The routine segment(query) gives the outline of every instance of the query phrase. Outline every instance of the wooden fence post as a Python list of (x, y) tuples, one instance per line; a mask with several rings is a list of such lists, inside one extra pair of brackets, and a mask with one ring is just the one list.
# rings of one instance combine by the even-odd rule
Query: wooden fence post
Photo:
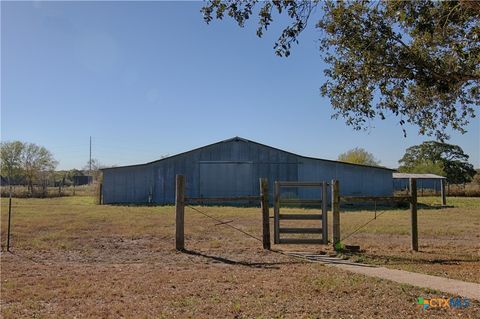
[(441, 190), (442, 206), (446, 206), (446, 199), (445, 184), (445, 180), (443, 177), (440, 181)]
[(279, 217), (279, 210), (280, 198), (279, 200), (280, 192), (280, 185), (278, 181), (275, 181), (274, 186), (274, 243), (279, 245), (280, 241), (279, 228), (280, 224)]
[(262, 218), (263, 240), (263, 248), (269, 250), (271, 249), (270, 235), (269, 216), (269, 209), (268, 186), (268, 180), (264, 178), (260, 178), (260, 192), (261, 200)]
[(9, 253), (10, 250), (10, 246), (11, 222), (11, 210), (12, 196), (12, 192), (11, 187), (9, 184), (10, 190), (9, 197), (8, 212), (8, 216), (7, 235), (7, 242), (6, 249)]
[(332, 217), (333, 223), (333, 246), (336, 251), (337, 247), (337, 245), (340, 241), (340, 206), (339, 208), (340, 203), (339, 186), (339, 181), (337, 180), (332, 180), (332, 211), (333, 219)]
[(328, 206), (328, 201), (327, 196), (328, 198), (327, 182), (324, 181), (322, 184), (322, 238), (323, 244), (328, 244), (328, 209), (327, 204)]
[(410, 192), (411, 200), (410, 204), (411, 216), (411, 249), (414, 251), (418, 251), (418, 236), (417, 213), (417, 188), (416, 179), (411, 177), (410, 182)]
[(102, 205), (103, 195), (103, 183), (100, 183), (99, 186), (99, 203), (97, 204)]
[(184, 193), (185, 179), (183, 175), (176, 175), (176, 196), (175, 200), (176, 222), (176, 231), (175, 244), (176, 250), (180, 251), (184, 250), (184, 207), (185, 204), (184, 199)]

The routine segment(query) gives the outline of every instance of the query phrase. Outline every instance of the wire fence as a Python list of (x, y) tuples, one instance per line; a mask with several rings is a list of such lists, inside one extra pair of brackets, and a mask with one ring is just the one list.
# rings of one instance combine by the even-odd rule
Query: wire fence
[(258, 241), (263, 242), (263, 240), (239, 228), (229, 224), (229, 222), (222, 221), (222, 220), (212, 216), (190, 205), (186, 205), (186, 207), (187, 207), (202, 215), (215, 221), (219, 224), (217, 225), (223, 225), (231, 228), (241, 233)]

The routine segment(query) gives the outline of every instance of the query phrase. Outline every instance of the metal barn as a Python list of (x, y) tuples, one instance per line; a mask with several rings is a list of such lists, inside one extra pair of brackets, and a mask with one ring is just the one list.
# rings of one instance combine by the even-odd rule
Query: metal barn
[[(342, 195), (391, 196), (393, 192), (392, 177), (393, 170), (387, 168), (366, 166), (308, 157), (298, 155), (242, 138), (236, 137), (145, 164), (103, 169), (103, 182), (102, 195), (104, 204), (121, 203), (140, 203), (173, 204), (175, 200), (175, 174), (185, 174), (186, 184), (185, 192), (187, 197), (226, 197), (259, 195), (259, 178), (263, 177), (268, 178), (269, 183), (270, 199), (272, 199), (274, 181), (328, 181), (338, 178)], [(295, 198), (320, 198), (320, 189), (292, 189), (287, 191), (287, 196)]]

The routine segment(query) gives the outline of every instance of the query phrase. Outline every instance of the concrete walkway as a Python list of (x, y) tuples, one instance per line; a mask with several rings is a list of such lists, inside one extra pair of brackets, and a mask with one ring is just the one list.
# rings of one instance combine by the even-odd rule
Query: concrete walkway
[(364, 264), (356, 263), (338, 258), (324, 255), (314, 255), (303, 253), (287, 253), (290, 255), (307, 259), (313, 262), (319, 262), (331, 266), (356, 273), (378, 278), (389, 280), (400, 283), (407, 284), (419, 287), (432, 289), (444, 292), (456, 296), (460, 296), (480, 301), (480, 284), (451, 279), (435, 276), (387, 268)]

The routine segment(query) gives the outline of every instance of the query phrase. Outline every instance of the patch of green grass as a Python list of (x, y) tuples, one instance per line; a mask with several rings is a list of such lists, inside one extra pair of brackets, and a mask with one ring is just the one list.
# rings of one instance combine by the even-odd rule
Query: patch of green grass
[[(50, 247), (65, 249), (83, 249), (77, 238), (88, 239), (103, 237), (105, 233), (118, 234), (125, 238), (135, 238), (142, 234), (159, 235), (159, 236), (174, 235), (174, 206), (132, 206), (94, 205), (94, 197), (78, 196), (44, 199), (13, 199), (13, 210), (12, 229), (15, 239), (15, 246), (43, 249)], [(421, 236), (454, 236), (477, 233), (480, 228), (480, 198), (459, 198), (451, 201), (455, 208), (435, 209), (419, 209), (418, 216), (419, 229)], [(410, 235), (410, 211), (406, 209), (382, 211), (380, 208), (377, 212), (377, 218), (359, 230), (357, 234), (382, 234), (406, 236)], [(232, 220), (232, 224), (251, 233), (257, 233), (261, 226), (260, 209), (255, 207), (244, 208), (240, 207), (198, 206), (197, 208), (221, 220)], [(342, 236), (346, 236), (373, 218), (375, 214), (373, 210), (347, 211), (341, 210), (341, 226)], [(185, 223), (187, 228), (209, 229), (216, 223), (187, 207)], [(232, 230), (220, 225), (215, 227), (215, 232), (219, 237), (214, 239), (209, 243), (211, 248), (220, 248), (223, 244), (223, 238), (229, 235)], [(8, 200), (3, 198), (1, 202), (2, 240), (5, 240)], [(311, 212), (311, 210), (302, 208), (283, 208), (282, 213)], [(296, 221), (295, 227), (313, 227), (308, 221)], [(431, 200), (428, 196), (420, 200)], [(205, 233), (197, 231), (194, 235)], [(333, 216), (329, 212), (329, 221)]]
[[(480, 208), (480, 197), (447, 197), (446, 201), (448, 206), (453, 206), (457, 208)], [(418, 203), (428, 205), (441, 205), (441, 198), (438, 196), (427, 196), (425, 197), (418, 197)]]
[(235, 315), (239, 315), (242, 311), (241, 303), (237, 301), (232, 304), (232, 311)]
[[(460, 234), (470, 234), (477, 233), (480, 228), (480, 201), (479, 206), (447, 208), (429, 209), (418, 209), (418, 226), (422, 236), (457, 236)], [(411, 230), (410, 214), (410, 210), (377, 210), (377, 219), (373, 210), (363, 211), (341, 212), (341, 228), (342, 236), (345, 236), (358, 229), (357, 233), (362, 234), (382, 234), (409, 235)], [(362, 226), (370, 221), (370, 223), (362, 228)], [(476, 199), (467, 203), (470, 204), (476, 200)], [(331, 221), (331, 212), (329, 216)]]

